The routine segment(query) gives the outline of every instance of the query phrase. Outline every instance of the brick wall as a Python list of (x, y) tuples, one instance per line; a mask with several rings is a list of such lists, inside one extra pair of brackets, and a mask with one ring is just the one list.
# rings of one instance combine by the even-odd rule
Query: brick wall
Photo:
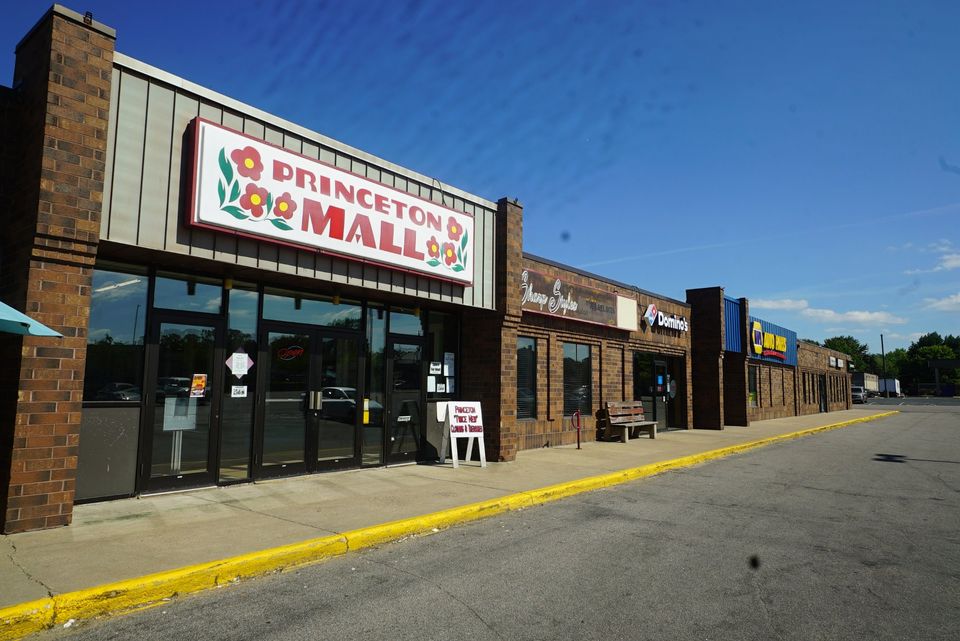
[[(570, 418), (563, 416), (563, 343), (568, 342), (589, 345), (591, 350), (592, 382), (592, 408), (590, 414), (582, 417), (581, 439), (596, 440), (596, 415), (605, 400), (633, 400), (633, 351), (640, 351), (684, 358), (684, 396), (674, 401), (682, 404), (682, 424), (676, 427), (693, 427), (692, 383), (690, 349), (690, 332), (648, 327), (642, 319), (639, 330), (635, 332), (530, 312), (523, 312), (517, 335), (535, 338), (537, 342), (537, 397), (536, 418), (516, 421), (521, 450), (576, 443), (577, 432)], [(570, 283), (634, 298), (641, 314), (651, 301), (661, 311), (690, 319), (690, 308), (682, 303), (626, 287), (527, 256), (523, 260), (523, 267)], [(520, 269), (507, 289), (519, 300)]]
[(461, 398), (480, 401), (484, 410), (484, 438), (488, 459), (498, 461), (514, 460), (518, 446), (516, 411), (516, 339), (520, 316), (519, 302), (510, 287), (509, 274), (518, 272), (522, 254), (522, 206), (516, 201), (501, 199), (498, 203), (496, 227), (496, 312), (472, 312), (463, 316), (462, 358), (469, 366), (464, 368)]
[[(849, 363), (850, 358), (847, 354), (802, 341), (798, 341), (798, 369), (797, 400), (798, 414), (812, 414), (820, 411), (820, 376), (826, 376), (827, 398), (827, 412), (852, 408), (850, 389), (852, 382), (852, 377), (845, 365), (842, 369), (829, 366), (829, 357), (843, 359), (844, 363)], [(807, 376), (807, 394), (804, 395), (803, 376)]]
[(25, 310), (27, 314), (63, 334), (63, 339), (28, 337), (4, 340), (0, 352), (9, 357), (20, 344), (7, 375), (16, 380), (2, 380), (7, 397), (0, 401), (0, 423), (10, 456), (3, 461), (0, 495), (4, 533), (64, 525), (71, 521), (75, 483), (92, 268), (96, 256), (104, 178), (110, 83), (114, 45), (114, 31), (96, 23), (85, 25), (80, 15), (55, 5), (19, 45), (13, 86), (20, 109), (18, 149), (23, 160), (9, 188), (16, 215), (3, 240), (3, 283), (0, 294), (5, 302)]
[(696, 427), (702, 429), (723, 429), (725, 410), (724, 387), (724, 374), (730, 369), (720, 361), (724, 355), (725, 339), (724, 308), (724, 290), (719, 287), (687, 289), (686, 300), (691, 306), (691, 341), (693, 389), (693, 417)]

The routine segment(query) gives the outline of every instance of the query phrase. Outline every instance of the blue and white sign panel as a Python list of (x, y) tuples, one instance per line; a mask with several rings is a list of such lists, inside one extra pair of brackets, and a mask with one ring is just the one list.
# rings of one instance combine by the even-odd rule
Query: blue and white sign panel
[(795, 332), (758, 318), (749, 316), (748, 354), (750, 358), (770, 362), (774, 362), (792, 366), (797, 366), (797, 337)]

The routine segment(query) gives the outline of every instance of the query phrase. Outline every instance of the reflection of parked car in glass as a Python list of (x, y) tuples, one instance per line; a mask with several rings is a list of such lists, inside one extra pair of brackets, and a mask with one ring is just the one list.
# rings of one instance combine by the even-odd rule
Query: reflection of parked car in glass
[[(321, 389), (322, 409), (323, 417), (332, 420), (349, 423), (353, 423), (355, 419), (356, 405), (356, 389), (351, 387), (325, 387)], [(369, 400), (368, 407), (370, 414), (370, 423), (377, 424), (382, 420), (383, 406), (375, 400)]]
[(141, 390), (137, 387), (128, 383), (124, 383), (114, 382), (107, 385), (96, 393), (95, 400), (102, 401), (141, 401)]

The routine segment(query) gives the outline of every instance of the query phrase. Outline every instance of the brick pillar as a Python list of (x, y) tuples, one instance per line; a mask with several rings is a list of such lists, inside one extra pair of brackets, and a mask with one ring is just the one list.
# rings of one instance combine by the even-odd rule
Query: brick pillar
[(687, 289), (686, 300), (691, 306), (690, 332), (691, 336), (691, 372), (694, 427), (702, 429), (722, 429), (724, 424), (724, 368), (723, 364), (725, 343), (724, 310), (724, 292), (722, 287)]
[(115, 31), (55, 4), (18, 46), (14, 82), (18, 112), (16, 142), (22, 162), (9, 180), (16, 225), (9, 226), (3, 238), (1, 299), (64, 335), (62, 339), (30, 337), (3, 339), (0, 347), (7, 370), (0, 407), (0, 517), (5, 534), (71, 523), (74, 496), (92, 271), (98, 247)]
[(522, 207), (517, 201), (504, 198), (498, 201), (495, 235), (496, 275), (496, 310), (490, 313), (472, 312), (464, 315), (462, 350), (465, 367), (463, 376), (462, 391), (464, 399), (481, 401), (484, 413), (484, 435), (488, 459), (500, 461), (514, 461), (519, 444), (516, 414), (517, 332), (520, 321), (519, 279), (522, 261)]

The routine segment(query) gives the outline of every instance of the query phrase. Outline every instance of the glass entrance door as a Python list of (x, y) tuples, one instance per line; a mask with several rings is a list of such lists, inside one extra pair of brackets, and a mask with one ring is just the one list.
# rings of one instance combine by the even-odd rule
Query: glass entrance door
[(312, 355), (312, 334), (308, 331), (266, 331), (261, 341), (267, 353), (261, 355), (264, 389), (260, 421), (261, 428), (260, 451), (256, 457), (260, 470), (267, 475), (300, 473), (306, 470), (306, 450), (308, 398)]
[(387, 394), (386, 443), (387, 463), (394, 463), (416, 460), (421, 447), (424, 430), (424, 415), (421, 409), (426, 406), (424, 402), (423, 377), (423, 349), (422, 342), (405, 337), (392, 339), (388, 343)]
[(668, 411), (670, 382), (670, 378), (666, 362), (657, 360), (654, 365), (654, 403), (655, 407), (654, 420), (658, 422), (657, 430), (664, 430), (669, 427), (668, 418), (669, 413)]
[(140, 487), (144, 492), (215, 482), (216, 448), (219, 411), (219, 378), (221, 368), (216, 366), (222, 361), (222, 323), (218, 321), (207, 322), (194, 320), (195, 316), (158, 313), (151, 324), (149, 346), (143, 442), (148, 445), (143, 449)]
[(359, 426), (363, 416), (363, 401), (358, 398), (358, 383), (360, 379), (359, 336), (332, 333), (308, 327), (298, 328), (269, 324), (262, 334), (263, 390), (258, 432), (260, 447), (255, 457), (258, 476), (293, 474), (333, 467), (356, 465), (358, 461), (357, 441)]

